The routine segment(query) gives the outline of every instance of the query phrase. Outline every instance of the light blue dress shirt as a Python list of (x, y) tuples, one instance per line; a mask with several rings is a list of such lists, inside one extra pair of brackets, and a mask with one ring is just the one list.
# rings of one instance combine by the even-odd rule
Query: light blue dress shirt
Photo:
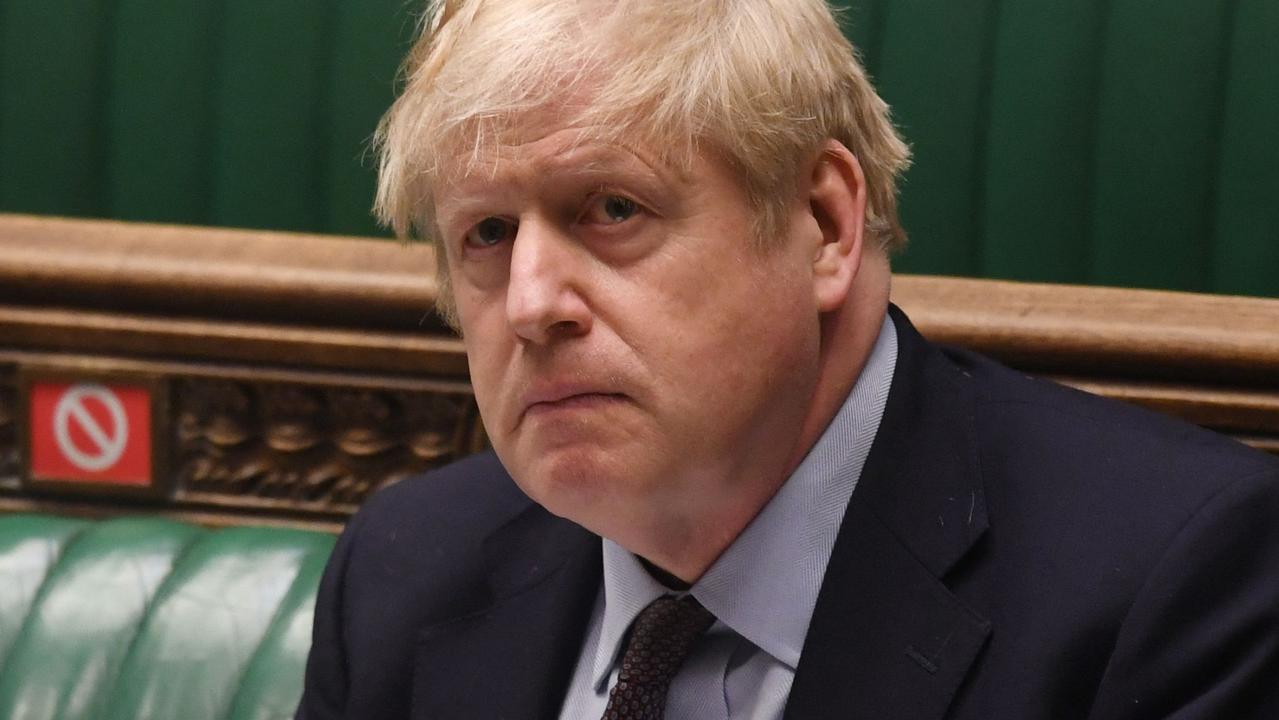
[[(865, 367), (836, 416), (790, 478), (706, 573), (688, 591), (717, 618), (672, 682), (667, 696), (666, 717), (670, 720), (781, 720), (818, 594), (846, 506), (856, 486), (883, 414), (896, 360), (898, 339), (892, 321), (887, 316)], [(616, 681), (626, 633), (634, 618), (654, 599), (673, 592), (653, 578), (634, 555), (610, 540), (603, 539), (603, 582), (561, 713), (560, 720), (600, 720), (611, 688)]]

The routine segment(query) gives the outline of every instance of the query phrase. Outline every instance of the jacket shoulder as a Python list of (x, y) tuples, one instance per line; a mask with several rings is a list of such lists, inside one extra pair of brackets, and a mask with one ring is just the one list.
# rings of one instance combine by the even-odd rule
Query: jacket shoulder
[(1069, 476), (1075, 479), (1066, 485), (1097, 493), (1099, 497), (1130, 495), (1162, 497), (1188, 511), (1239, 479), (1279, 474), (1279, 460), (1225, 436), (1176, 418), (1120, 401), (1105, 398), (1013, 370), (987, 358), (964, 351), (947, 349), (945, 354), (974, 381), (977, 421), (985, 474), (999, 475), (1002, 470), (1023, 470), (1039, 476)]
[[(1155, 716), (1201, 717), (1271, 717), (1237, 710), (1246, 695), (1271, 707), (1278, 701), (1270, 677), (1279, 642), (1275, 635), (1243, 630), (1271, 626), (1279, 597), (1279, 536), (1272, 518), (1279, 509), (1279, 461), (1223, 436), (1170, 417), (1035, 378), (969, 352), (945, 349), (944, 354), (956, 377), (971, 387), (972, 434), (990, 529), (967, 564), (948, 579), (952, 591), (991, 620), (996, 629), (983, 660), (985, 682), (976, 682), (959, 702), (956, 717), (1046, 717), (1044, 707), (1092, 709), (1091, 718), (1129, 717), (1135, 702)], [(1203, 667), (1220, 668), (1219, 676), (1201, 671)]]
[(412, 592), (420, 599), (434, 597), (431, 588), (448, 588), (450, 597), (476, 582), (485, 540), (498, 528), (529, 507), (531, 502), (516, 486), (492, 451), (474, 455), (436, 470), (402, 480), (375, 493), (349, 522), (337, 549), (347, 551), (347, 592)]
[(522, 511), (531, 501), (518, 489), (492, 450), (467, 457), (432, 471), (407, 477), (381, 489), (367, 500), (353, 519), (352, 524), (396, 528), (410, 532), (432, 533), (437, 530), (447, 530), (450, 536), (465, 535), (468, 529), (480, 530), (486, 525)]

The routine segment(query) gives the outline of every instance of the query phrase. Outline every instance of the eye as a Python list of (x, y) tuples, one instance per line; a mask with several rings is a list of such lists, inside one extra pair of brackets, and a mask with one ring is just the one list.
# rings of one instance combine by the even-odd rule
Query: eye
[(479, 248), (492, 247), (514, 238), (517, 228), (517, 224), (510, 220), (498, 217), (489, 217), (482, 220), (466, 232), (464, 240), (466, 245)]
[(638, 214), (640, 209), (636, 202), (625, 197), (617, 195), (599, 195), (592, 198), (584, 212), (580, 222), (593, 224), (612, 225), (623, 223)]

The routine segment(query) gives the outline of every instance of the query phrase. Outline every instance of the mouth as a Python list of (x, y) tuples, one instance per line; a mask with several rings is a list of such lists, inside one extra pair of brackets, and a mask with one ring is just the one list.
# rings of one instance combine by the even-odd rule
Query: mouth
[(588, 391), (570, 391), (532, 399), (527, 403), (521, 416), (521, 420), (560, 414), (572, 414), (606, 408), (628, 400), (626, 395), (619, 393)]

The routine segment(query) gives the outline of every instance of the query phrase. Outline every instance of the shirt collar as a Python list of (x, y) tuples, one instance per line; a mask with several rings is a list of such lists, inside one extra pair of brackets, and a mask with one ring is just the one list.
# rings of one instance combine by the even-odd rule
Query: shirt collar
[(597, 690), (606, 683), (621, 651), (621, 644), (627, 630), (640, 612), (656, 599), (671, 592), (644, 569), (637, 557), (606, 537), (603, 542), (604, 614), (592, 670), (592, 680)]
[[(856, 484), (882, 418), (896, 360), (898, 338), (891, 320), (885, 316), (881, 331), (860, 375), (841, 408), (800, 465), (764, 508), (688, 592), (727, 626), (794, 671), (843, 515)], [(591, 676), (597, 688), (607, 682), (626, 632), (638, 613), (656, 598), (672, 592), (651, 576), (633, 554), (610, 540), (603, 539), (604, 614)]]

